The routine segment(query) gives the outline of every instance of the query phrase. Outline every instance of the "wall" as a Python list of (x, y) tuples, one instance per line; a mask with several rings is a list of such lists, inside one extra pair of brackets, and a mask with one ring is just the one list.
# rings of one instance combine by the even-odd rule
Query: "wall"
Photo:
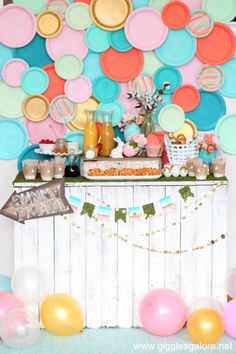
[[(231, 156), (227, 155), (227, 176), (229, 179), (230, 184), (229, 203), (229, 239), (228, 243), (229, 253), (229, 260), (228, 258), (229, 267), (236, 267), (236, 260), (235, 256), (236, 252), (236, 217), (235, 219), (236, 211), (236, 184), (234, 181), (236, 174), (236, 156)], [(13, 238), (13, 222), (0, 215), (0, 274), (4, 274), (11, 275), (14, 269)], [(0, 161), (0, 205), (1, 207), (13, 191), (12, 182), (14, 179), (17, 172), (16, 161)], [(228, 112), (236, 111), (236, 99), (226, 99), (228, 110)], [(3, 6), (3, 0), (0, 0), (0, 6)], [(234, 30), (236, 34), (236, 26), (233, 27)]]

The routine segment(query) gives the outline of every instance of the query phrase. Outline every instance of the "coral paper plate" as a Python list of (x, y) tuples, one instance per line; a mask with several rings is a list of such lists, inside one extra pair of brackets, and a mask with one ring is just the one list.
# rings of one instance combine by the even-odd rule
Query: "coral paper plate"
[(71, 28), (67, 25), (65, 23), (59, 35), (53, 38), (48, 38), (46, 41), (46, 45), (47, 51), (50, 57), (55, 61), (58, 57), (66, 52), (70, 52), (75, 54), (76, 55), (80, 56), (81, 60), (82, 59), (87, 55), (88, 49), (85, 43), (84, 36), (85, 36), (84, 31), (79, 31)]
[(51, 11), (47, 10), (42, 12), (37, 16), (37, 30), (38, 34), (45, 38), (52, 38), (56, 36), (61, 32), (63, 23), (62, 24), (62, 19), (60, 15), (55, 11)]
[(92, 84), (89, 78), (85, 76), (82, 75), (76, 79), (66, 81), (65, 88), (65, 93), (68, 98), (73, 102), (80, 103), (85, 102), (91, 97), (92, 93)]
[(65, 80), (58, 76), (55, 70), (54, 64), (50, 64), (45, 66), (44, 65), (43, 70), (48, 74), (49, 80), (49, 84), (48, 88), (43, 94), (44, 96), (48, 98), (49, 102), (51, 102), (55, 97), (60, 95), (64, 95), (65, 91), (64, 93)]
[(234, 34), (232, 30), (226, 25), (222, 23), (215, 22), (214, 27), (210, 34), (206, 37), (197, 39), (197, 55), (200, 60), (207, 64), (215, 65), (219, 65), (225, 63), (231, 59), (235, 52), (236, 43)]
[(110, 48), (101, 54), (100, 60), (102, 68), (105, 74), (111, 79), (115, 81), (122, 82), (127, 82), (135, 78), (142, 70), (144, 62), (144, 58), (142, 52), (134, 48), (129, 51), (125, 52), (119, 52), (113, 49), (114, 48)]
[(45, 97), (41, 95), (32, 95), (27, 97), (23, 103), (23, 112), (26, 118), (27, 118), (32, 121), (37, 122), (41, 121), (47, 118), (49, 111), (49, 102), (46, 97)]
[(194, 86), (190, 85), (183, 85), (179, 87), (178, 87), (174, 93), (173, 96), (173, 103), (180, 106), (186, 112), (192, 111), (193, 110), (199, 105), (200, 101), (200, 94), (199, 92)]
[(190, 10), (186, 4), (185, 4), (181, 1), (176, 0), (169, 3), (163, 8), (162, 13), (162, 19), (165, 24), (168, 28), (175, 29), (179, 29), (184, 28), (187, 24), (189, 20), (190, 16)]
[(216, 125), (219, 120), (226, 112), (226, 106), (225, 102), (223, 98), (219, 93), (215, 92), (207, 92), (203, 90), (200, 90), (201, 99), (200, 103), (196, 109), (190, 112), (188, 112), (187, 117), (195, 123), (199, 131), (209, 131), (214, 129)]
[(117, 1), (105, 0), (92, 0), (90, 4), (90, 13), (94, 23), (98, 26), (106, 30), (111, 31), (117, 30), (124, 27), (126, 21), (129, 15), (132, 11), (132, 5), (131, 0), (121, 0)]
[(12, 160), (16, 159), (27, 145), (29, 140), (27, 131), (24, 125), (20, 121), (13, 119), (5, 119), (1, 118), (0, 121), (0, 159), (7, 160)]
[(162, 20), (160, 12), (148, 7), (144, 7), (136, 10), (131, 14), (126, 22), (125, 27), (125, 33), (128, 40), (135, 48), (145, 51), (150, 51), (160, 47), (165, 40), (168, 33), (168, 29)]
[(216, 127), (215, 132), (217, 136), (220, 140), (220, 144), (223, 151), (230, 154), (236, 154), (236, 141), (235, 137), (236, 125), (236, 114), (234, 113), (229, 113), (222, 117), (218, 122)]
[(17, 48), (27, 45), (34, 38), (36, 31), (36, 21), (35, 17), (31, 11), (24, 6), (16, 4), (10, 4), (5, 6), (0, 9), (0, 42), (8, 47)]
[(9, 85), (15, 87), (19, 87), (21, 84), (20, 80), (21, 76), (29, 67), (28, 63), (21, 59), (16, 58), (8, 61), (4, 64), (2, 71), (2, 75), (5, 82)]
[(185, 119), (185, 115), (183, 109), (175, 104), (171, 104), (164, 107), (163, 107), (159, 114), (159, 122), (160, 126), (164, 131), (169, 132), (174, 132), (179, 130), (184, 124)]

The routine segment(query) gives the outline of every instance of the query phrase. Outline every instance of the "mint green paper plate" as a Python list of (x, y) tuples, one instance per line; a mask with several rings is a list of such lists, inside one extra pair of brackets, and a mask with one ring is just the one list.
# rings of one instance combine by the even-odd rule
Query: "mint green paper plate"
[(13, 0), (14, 3), (23, 5), (29, 9), (35, 14), (37, 14), (46, 9), (46, 4), (47, 0)]
[(83, 70), (83, 63), (82, 59), (78, 56), (72, 53), (65, 53), (61, 55), (60, 55), (56, 61), (55, 64), (55, 70), (60, 77), (66, 80), (70, 80), (75, 79), (80, 76)]
[(66, 21), (70, 27), (76, 30), (84, 30), (88, 28), (92, 23), (92, 19), (90, 15), (89, 9), (89, 5), (85, 3), (81, 2), (77, 2), (72, 4), (67, 8), (66, 15), (65, 14)]
[(159, 124), (162, 129), (167, 132), (173, 132), (177, 131), (183, 126), (185, 119), (185, 114), (182, 108), (177, 105), (173, 104), (169, 104), (162, 108), (162, 109), (159, 114)]
[(26, 70), (21, 77), (21, 84), (23, 91), (29, 95), (36, 94), (41, 94), (46, 91), (49, 85), (49, 79), (48, 75), (45, 71), (40, 68), (36, 67), (33, 67)]
[(91, 25), (86, 32), (85, 39), (86, 44), (90, 50), (91, 50), (98, 53), (106, 51), (110, 46), (109, 36), (109, 32), (102, 29), (95, 25)]
[(0, 116), (11, 118), (19, 118), (23, 116), (23, 112), (22, 108), (23, 102), (27, 96), (25, 92), (19, 87), (12, 87), (4, 83), (4, 81), (0, 81)]
[(224, 115), (218, 122), (216, 126), (215, 133), (219, 139), (220, 140), (220, 144), (223, 151), (230, 154), (236, 155), (236, 113), (231, 113)]
[(116, 100), (120, 93), (121, 88), (119, 83), (110, 79), (104, 75), (101, 75), (93, 81), (93, 95), (98, 101), (106, 103), (112, 102)]

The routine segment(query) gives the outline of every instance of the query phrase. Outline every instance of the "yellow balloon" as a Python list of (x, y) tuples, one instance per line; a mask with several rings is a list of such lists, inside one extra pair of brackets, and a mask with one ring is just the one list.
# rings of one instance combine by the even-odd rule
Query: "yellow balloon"
[(56, 335), (63, 336), (67, 336), (76, 334), (83, 331), (84, 323), (84, 316), (83, 311), (79, 303), (74, 299), (70, 296), (62, 294), (56, 294), (52, 295), (49, 295), (44, 301), (41, 306), (41, 310), (40, 315), (41, 315), (41, 319), (46, 329), (50, 332)]
[(192, 314), (188, 320), (187, 325), (187, 329), (190, 336), (194, 343), (203, 344), (213, 344), (220, 340), (220, 339), (224, 333), (224, 326), (222, 318), (220, 313), (210, 308), (202, 308), (192, 313)]

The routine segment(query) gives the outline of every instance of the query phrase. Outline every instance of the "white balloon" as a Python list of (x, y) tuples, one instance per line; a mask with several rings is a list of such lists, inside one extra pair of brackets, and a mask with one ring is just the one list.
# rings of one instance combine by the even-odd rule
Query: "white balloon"
[(16, 297), (20, 300), (25, 303), (40, 303), (49, 293), (48, 288), (49, 288), (46, 276), (41, 272), (39, 272), (36, 268), (30, 267), (22, 267), (17, 270), (12, 277), (11, 285), (12, 291)]
[(21, 349), (30, 347), (36, 343), (40, 334), (40, 324), (34, 314), (30, 312), (26, 309), (20, 308), (22, 309), (15, 309), (11, 311), (6, 314), (0, 323), (0, 335), (3, 342), (10, 347), (16, 349)]

